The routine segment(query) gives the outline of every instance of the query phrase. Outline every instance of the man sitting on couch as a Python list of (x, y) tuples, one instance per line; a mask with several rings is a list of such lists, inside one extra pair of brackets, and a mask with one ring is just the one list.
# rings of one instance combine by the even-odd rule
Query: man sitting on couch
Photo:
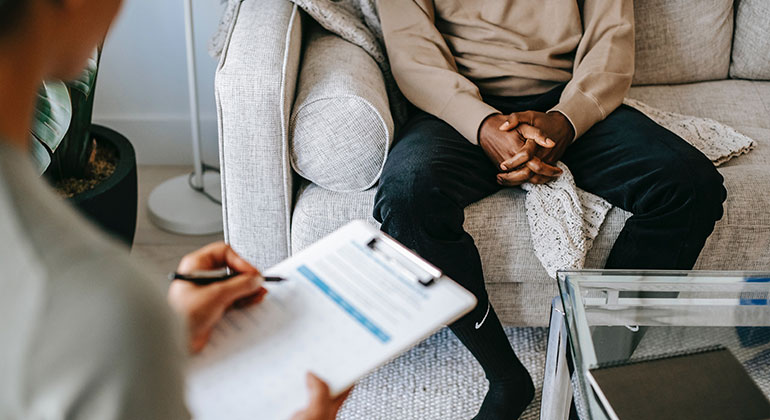
[(621, 104), (631, 84), (634, 68), (633, 0), (549, 0), (539, 1), (381, 0), (378, 8), (393, 74), (403, 94), (417, 108), (399, 134), (383, 172), (373, 211), (383, 230), (416, 251), (475, 294), (480, 302), (476, 309), (450, 327), (483, 367), (491, 386), (476, 419), (517, 419), (534, 396), (532, 380), (514, 353), (487, 298), (479, 254), (472, 237), (463, 230), (464, 207), (504, 188), (526, 183), (546, 183), (562, 174), (555, 162), (563, 161), (570, 169), (578, 186), (632, 213), (606, 261), (606, 268), (663, 269), (691, 269), (716, 221), (722, 217), (722, 204), (726, 197), (723, 180), (711, 162), (695, 148), (635, 110)]

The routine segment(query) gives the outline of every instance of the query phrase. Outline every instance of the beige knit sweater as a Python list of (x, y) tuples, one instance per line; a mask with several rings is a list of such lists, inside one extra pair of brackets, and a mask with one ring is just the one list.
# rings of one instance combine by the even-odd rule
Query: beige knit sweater
[(558, 103), (553, 109), (561, 112), (572, 122), (577, 138), (620, 105), (631, 84), (634, 68), (634, 29), (632, 0), (378, 0), (377, 4), (391, 67), (398, 86), (410, 102), (450, 124), (475, 145), (481, 121), (498, 110), (483, 102), (481, 95), (519, 96), (543, 93), (562, 83), (568, 83)]

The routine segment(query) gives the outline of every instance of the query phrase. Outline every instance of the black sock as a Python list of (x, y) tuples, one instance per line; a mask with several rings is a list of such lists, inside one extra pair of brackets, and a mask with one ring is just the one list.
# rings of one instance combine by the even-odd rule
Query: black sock
[(476, 308), (473, 312), (449, 327), (481, 365), (489, 382), (489, 390), (479, 411), (473, 420), (513, 420), (518, 418), (532, 400), (534, 396), (534, 386), (527, 370), (521, 363), (514, 352), (505, 334), (501, 324), (494, 310), (489, 305)]

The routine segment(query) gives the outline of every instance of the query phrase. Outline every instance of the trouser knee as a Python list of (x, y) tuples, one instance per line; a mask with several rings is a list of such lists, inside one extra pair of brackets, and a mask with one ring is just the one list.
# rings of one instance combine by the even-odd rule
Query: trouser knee
[(464, 218), (464, 209), (441, 190), (437, 183), (431, 182), (430, 177), (418, 173), (400, 175), (396, 177), (390, 177), (381, 184), (376, 195), (373, 213), (374, 218), (383, 224), (383, 230), (387, 231), (392, 227), (408, 227), (415, 228), (436, 239), (451, 239), (461, 232)]

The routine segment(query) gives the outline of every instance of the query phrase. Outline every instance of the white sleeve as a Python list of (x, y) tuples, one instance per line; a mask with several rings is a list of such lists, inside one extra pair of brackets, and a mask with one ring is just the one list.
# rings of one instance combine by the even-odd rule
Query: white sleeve
[(112, 419), (185, 419), (190, 417), (184, 402), (184, 367), (186, 355), (183, 344), (181, 327), (169, 310), (162, 290), (152, 285), (141, 272), (109, 260), (83, 262), (58, 275), (49, 284), (51, 289), (46, 307), (40, 309), (45, 315), (39, 320), (34, 343), (30, 343), (26, 368), (27, 418)]

